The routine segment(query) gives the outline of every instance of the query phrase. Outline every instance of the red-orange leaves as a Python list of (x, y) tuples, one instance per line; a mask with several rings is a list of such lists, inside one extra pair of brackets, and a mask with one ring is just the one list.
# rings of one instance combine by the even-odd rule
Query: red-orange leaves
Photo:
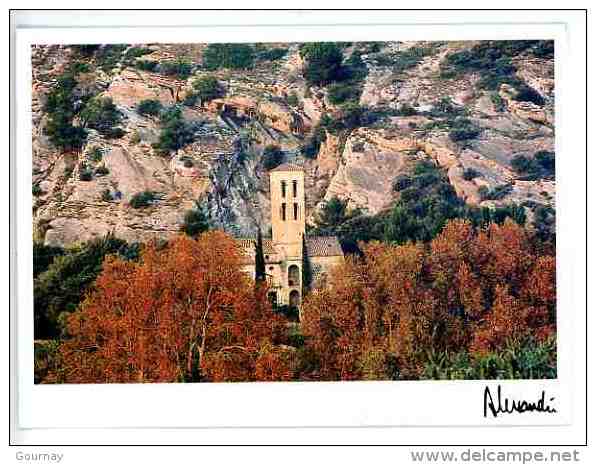
[(528, 336), (545, 337), (554, 332), (556, 294), (554, 257), (540, 255), (533, 248), (527, 231), (510, 221), (501, 226), (491, 224), (487, 230), (477, 232), (465, 221), (456, 220), (448, 223), (442, 232), (428, 245), (405, 244), (401, 246), (373, 243), (363, 247), (363, 259), (350, 259), (331, 276), (328, 288), (312, 294), (305, 303), (303, 327), (308, 346), (318, 357), (318, 372), (311, 374), (319, 379), (356, 379), (419, 378), (429, 354), (468, 351), (472, 353), (501, 349), (510, 341), (520, 341)]
[(262, 346), (281, 334), (283, 323), (271, 310), (265, 299), (266, 289), (255, 289), (254, 283), (240, 270), (239, 255), (235, 241), (221, 232), (209, 232), (194, 240), (185, 236), (176, 237), (164, 249), (153, 245), (146, 246), (139, 264), (109, 258), (96, 282), (96, 288), (70, 318), (69, 327), (71, 338), (63, 344), (62, 352), (65, 368), (62, 376), (66, 382), (165, 382), (206, 380), (219, 381), (243, 381), (256, 379), (255, 364)]

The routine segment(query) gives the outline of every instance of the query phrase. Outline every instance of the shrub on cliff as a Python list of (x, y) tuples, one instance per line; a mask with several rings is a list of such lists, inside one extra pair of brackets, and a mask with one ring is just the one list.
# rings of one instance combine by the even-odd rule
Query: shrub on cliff
[(73, 120), (79, 111), (75, 90), (77, 85), (76, 74), (71, 72), (67, 72), (58, 78), (56, 83), (52, 88), (48, 94), (44, 109), (48, 116), (48, 120), (44, 129), (46, 134), (54, 145), (64, 150), (77, 150), (81, 148), (85, 141), (87, 136), (86, 130), (82, 127), (73, 125)]
[(281, 149), (278, 145), (272, 144), (265, 147), (263, 151), (262, 162), (266, 170), (271, 170), (275, 168), (281, 164), (283, 160), (283, 153)]
[(202, 233), (209, 229), (209, 224), (207, 216), (201, 206), (197, 204), (193, 209), (186, 211), (181, 228), (181, 231), (191, 237), (198, 237)]
[(97, 64), (104, 72), (109, 73), (123, 61), (123, 54), (128, 46), (124, 44), (110, 44), (108, 45), (103, 45), (95, 52), (95, 60)]
[(463, 176), (464, 180), (468, 181), (472, 181), (475, 178), (480, 176), (480, 174), (476, 169), (472, 168), (466, 168), (463, 172)]
[(287, 104), (293, 107), (295, 107), (299, 105), (299, 101), (298, 97), (295, 92), (293, 92), (289, 94), (287, 98)]
[(204, 76), (194, 81), (192, 85), (194, 91), (194, 95), (199, 99), (201, 104), (221, 96), (222, 90), (217, 79), (212, 76)]
[(343, 56), (341, 51), (337, 44), (328, 42), (313, 43), (303, 44), (300, 48), (300, 54), (307, 61), (303, 71), (303, 75), (309, 83), (319, 85), (325, 85), (342, 77), (341, 70), (341, 65), (343, 60)]
[(177, 59), (172, 61), (165, 61), (160, 63), (158, 68), (161, 73), (167, 76), (171, 76), (181, 80), (186, 80), (190, 75), (192, 70), (192, 66), (190, 62), (186, 59), (182, 58)]
[(80, 115), (80, 119), (83, 126), (96, 130), (107, 138), (118, 138), (123, 136), (123, 129), (116, 127), (122, 122), (122, 115), (110, 97), (96, 97), (89, 101)]
[(469, 120), (466, 118), (458, 118), (452, 122), (452, 127), (449, 133), (449, 138), (454, 142), (459, 142), (473, 139), (477, 138), (480, 134), (480, 129)]
[(36, 197), (43, 195), (44, 193), (39, 184), (36, 183), (32, 185), (32, 195)]
[(352, 100), (357, 100), (360, 96), (361, 91), (358, 85), (351, 82), (347, 83), (337, 83), (331, 84), (328, 88), (328, 93), (329, 101), (333, 104), (340, 104)]
[(150, 72), (155, 71), (157, 67), (160, 64), (156, 61), (152, 60), (137, 60), (134, 64), (135, 67), (141, 70)]
[(157, 143), (152, 146), (159, 154), (166, 154), (172, 151), (178, 150), (194, 140), (194, 132), (191, 126), (186, 122), (182, 116), (182, 112), (179, 107), (175, 106), (161, 112), (161, 117), (162, 129)]
[(307, 138), (301, 149), (302, 154), (308, 158), (312, 159), (316, 158), (319, 152), (321, 144), (326, 141), (326, 133), (324, 128), (319, 124), (312, 130), (310, 134)]
[(87, 182), (92, 180), (93, 178), (93, 173), (91, 169), (82, 163), (79, 167), (79, 180)]
[(220, 68), (237, 69), (247, 69), (253, 67), (254, 57), (254, 51), (252, 46), (247, 44), (209, 44), (203, 53), (203, 67), (210, 70), (215, 70)]
[(148, 115), (155, 116), (159, 115), (163, 108), (163, 106), (160, 101), (153, 99), (145, 99), (140, 102), (137, 106), (137, 112), (142, 115)]
[(130, 202), (129, 201), (130, 206), (136, 209), (143, 208), (148, 206), (152, 204), (156, 199), (155, 193), (151, 191), (142, 191), (144, 192), (137, 193), (132, 196)]
[(511, 161), (512, 168), (520, 175), (529, 180), (554, 177), (555, 173), (555, 156), (553, 152), (545, 151), (539, 151), (534, 154), (534, 156), (528, 157), (521, 155), (515, 156)]

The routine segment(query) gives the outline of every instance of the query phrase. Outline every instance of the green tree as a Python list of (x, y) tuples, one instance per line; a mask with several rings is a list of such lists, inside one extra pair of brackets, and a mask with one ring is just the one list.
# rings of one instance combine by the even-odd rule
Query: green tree
[(56, 83), (48, 94), (44, 109), (48, 116), (45, 131), (52, 143), (63, 150), (76, 150), (81, 148), (85, 141), (87, 136), (86, 130), (82, 127), (73, 125), (73, 120), (78, 112), (77, 106), (75, 105), (76, 99), (74, 92), (77, 85), (74, 72), (67, 72), (58, 78)]
[(142, 115), (148, 115), (155, 116), (159, 115), (163, 108), (163, 106), (159, 100), (153, 99), (145, 99), (140, 102), (137, 106), (137, 112)]
[(162, 112), (161, 119), (162, 129), (157, 143), (153, 145), (154, 149), (159, 153), (165, 154), (177, 150), (194, 141), (194, 132), (190, 125), (183, 118), (181, 109), (176, 105)]
[(209, 44), (203, 53), (203, 65), (206, 69), (215, 70), (220, 68), (237, 69), (247, 69), (253, 67), (254, 57), (254, 50), (252, 46), (247, 44)]
[(209, 222), (207, 216), (204, 211), (202, 207), (197, 203), (194, 208), (186, 212), (181, 229), (184, 233), (191, 237), (198, 237), (202, 233), (209, 229)]
[(195, 94), (202, 104), (203, 103), (216, 98), (220, 96), (222, 92), (218, 81), (215, 77), (211, 76), (205, 76), (198, 79), (193, 82), (193, 87)]
[(266, 276), (266, 268), (265, 263), (263, 246), (262, 235), (260, 226), (257, 231), (257, 239), (255, 249), (255, 280), (258, 282), (265, 282)]
[[(101, 270), (103, 261), (106, 255), (115, 254), (128, 258), (135, 258), (138, 253), (138, 246), (131, 245), (109, 233), (107, 236), (67, 249), (62, 253), (58, 250), (50, 250), (37, 246), (37, 254), (34, 247), (34, 257), (38, 256), (35, 267), (39, 273), (34, 282), (34, 331), (36, 340), (60, 336), (61, 331), (62, 312), (73, 312), (82, 299), (87, 289), (91, 286)], [(49, 263), (46, 270), (42, 271), (47, 263)], [(51, 263), (49, 255), (54, 255)]]
[(301, 56), (307, 61), (303, 71), (303, 75), (309, 83), (319, 85), (325, 85), (341, 78), (341, 68), (343, 57), (341, 50), (336, 44), (327, 42), (321, 43), (314, 43), (304, 44), (300, 49)]
[(187, 59), (181, 58), (171, 61), (166, 61), (159, 64), (159, 71), (165, 75), (175, 77), (182, 80), (186, 80), (191, 74), (192, 69), (192, 65)]
[(347, 219), (347, 200), (342, 200), (337, 197), (332, 197), (323, 207), (320, 213), (318, 224), (322, 227), (331, 229), (336, 227)]
[(262, 161), (263, 165), (267, 170), (271, 170), (275, 168), (281, 164), (283, 160), (283, 153), (281, 149), (278, 145), (272, 144), (271, 145), (267, 145), (263, 151)]
[(312, 268), (312, 264), (307, 252), (306, 242), (306, 238), (303, 236), (302, 252), (303, 256), (302, 277), (302, 285), (303, 283), (302, 295), (306, 296), (310, 289), (312, 285), (313, 275)]
[(46, 270), (53, 262), (56, 257), (63, 255), (65, 251), (62, 247), (52, 246), (45, 245), (43, 242), (34, 241), (33, 246), (33, 274), (34, 278)]
[(123, 133), (122, 129), (116, 127), (121, 123), (122, 115), (110, 97), (95, 97), (89, 101), (80, 115), (80, 119), (83, 127), (94, 129), (106, 137), (121, 137)]

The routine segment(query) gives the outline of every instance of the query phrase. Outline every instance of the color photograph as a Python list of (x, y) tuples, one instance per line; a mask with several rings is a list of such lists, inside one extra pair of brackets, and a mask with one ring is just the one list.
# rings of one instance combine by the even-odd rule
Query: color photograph
[(34, 341), (34, 384), (374, 381), (557, 379), (557, 348), (555, 126), (555, 45), (553, 40), (460, 41), (72, 44), (32, 45), (32, 182)]

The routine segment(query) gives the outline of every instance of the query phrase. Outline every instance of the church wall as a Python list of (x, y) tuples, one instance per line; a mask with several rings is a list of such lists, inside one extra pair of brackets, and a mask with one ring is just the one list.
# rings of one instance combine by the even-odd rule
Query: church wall
[(316, 257), (310, 257), (311, 268), (313, 273), (313, 286), (317, 286), (317, 281), (321, 276), (322, 273), (328, 276), (333, 268), (340, 265), (344, 262), (344, 256), (318, 256)]

